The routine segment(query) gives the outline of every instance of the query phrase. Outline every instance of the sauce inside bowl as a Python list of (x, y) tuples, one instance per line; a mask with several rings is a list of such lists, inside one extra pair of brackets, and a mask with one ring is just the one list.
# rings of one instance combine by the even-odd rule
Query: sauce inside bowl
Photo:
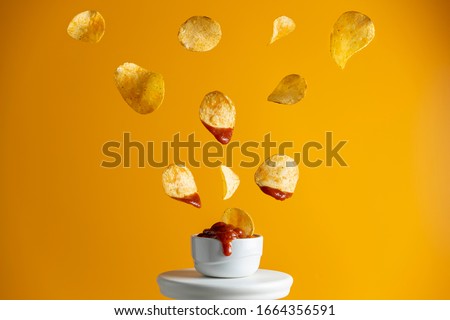
[(232, 247), (231, 242), (235, 239), (239, 239), (248, 238), (241, 229), (233, 226), (233, 225), (222, 222), (218, 222), (214, 224), (208, 229), (204, 229), (203, 232), (197, 235), (199, 237), (211, 238), (219, 240), (222, 243), (223, 253), (226, 256), (230, 256), (232, 252)]

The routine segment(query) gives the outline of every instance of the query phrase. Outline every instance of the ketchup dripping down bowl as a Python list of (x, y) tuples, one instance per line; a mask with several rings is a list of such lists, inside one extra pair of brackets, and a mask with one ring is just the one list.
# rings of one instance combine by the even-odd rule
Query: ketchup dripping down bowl
[(206, 276), (224, 278), (234, 278), (250, 276), (258, 270), (263, 250), (263, 236), (259, 235), (254, 235), (250, 238), (235, 239), (231, 241), (231, 255), (224, 255), (224, 248), (222, 242), (213, 238), (198, 237), (197, 234), (191, 236), (191, 251), (194, 262), (195, 269), (200, 273)]

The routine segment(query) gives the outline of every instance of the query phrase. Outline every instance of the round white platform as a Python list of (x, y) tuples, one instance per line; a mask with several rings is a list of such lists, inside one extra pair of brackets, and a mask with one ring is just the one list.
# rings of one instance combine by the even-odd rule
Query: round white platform
[(289, 294), (293, 279), (290, 275), (276, 271), (260, 269), (252, 276), (241, 278), (215, 278), (203, 276), (194, 269), (182, 269), (163, 273), (158, 276), (157, 281), (161, 292), (164, 296), (175, 299), (184, 300), (252, 300), (250, 299), (264, 300), (279, 299), (285, 297)]

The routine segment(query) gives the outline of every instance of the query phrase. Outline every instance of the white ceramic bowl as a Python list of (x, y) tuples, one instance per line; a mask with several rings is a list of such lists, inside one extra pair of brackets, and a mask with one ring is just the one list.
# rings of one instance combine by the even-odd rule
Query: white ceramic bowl
[(195, 269), (204, 275), (212, 277), (230, 278), (241, 277), (245, 277), (253, 274), (258, 270), (263, 249), (263, 237), (255, 234), (253, 238), (236, 239), (231, 242), (232, 248), (232, 254), (226, 257), (223, 253), (222, 243), (216, 239), (200, 237), (194, 234), (191, 238), (191, 251), (194, 262)]

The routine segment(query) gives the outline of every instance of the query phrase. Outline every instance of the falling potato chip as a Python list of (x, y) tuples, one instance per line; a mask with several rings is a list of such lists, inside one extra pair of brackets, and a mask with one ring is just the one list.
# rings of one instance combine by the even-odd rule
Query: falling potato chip
[(230, 168), (223, 165), (221, 165), (221, 169), (223, 185), (223, 199), (226, 200), (230, 198), (235, 192), (240, 184), (240, 180), (238, 175), (233, 172)]
[(231, 99), (221, 92), (219, 91), (214, 91), (205, 95), (201, 103), (199, 111), (200, 119), (205, 127), (209, 130), (220, 143), (227, 144), (231, 139), (234, 129), (236, 112), (235, 107)]
[(86, 42), (92, 43), (96, 43), (100, 41), (104, 34), (105, 30), (105, 21), (101, 14), (96, 11), (91, 10), (89, 11), (85, 11), (78, 14), (73, 18), (69, 24), (67, 29), (67, 33), (74, 39)]
[(278, 200), (284, 200), (291, 197), (294, 193), (299, 176), (299, 172), (296, 161), (287, 155), (274, 155), (264, 161), (257, 170), (254, 177), (256, 183), (264, 193)]
[(297, 74), (292, 74), (284, 77), (273, 91), (268, 97), (268, 101), (269, 101), (281, 104), (290, 105), (294, 104), (302, 100), (305, 95), (307, 87), (306, 80), (301, 76)]
[(203, 16), (193, 16), (184, 22), (179, 29), (178, 38), (181, 44), (187, 49), (191, 51), (202, 52), (209, 51), (216, 47), (220, 41), (222, 34), (220, 24), (209, 17)]
[(294, 20), (286, 16), (281, 16), (277, 18), (276, 18), (273, 23), (273, 32), (272, 37), (270, 43), (271, 44), (280, 39), (286, 36), (295, 30), (296, 26)]
[(254, 224), (252, 219), (249, 214), (242, 210), (237, 208), (229, 208), (225, 210), (222, 216), (222, 221), (228, 224), (230, 224), (241, 229), (247, 237), (253, 236), (254, 230)]
[(374, 25), (370, 18), (361, 13), (353, 11), (349, 11), (340, 16), (334, 25), (331, 37), (331, 45), (330, 43), (332, 57), (342, 70), (345, 66), (350, 57), (365, 47), (371, 42), (375, 35), (375, 30)]
[(129, 63), (127, 62), (117, 68), (115, 72), (115, 82), (118, 89), (124, 100), (137, 112), (141, 114), (147, 114), (152, 112), (159, 108), (164, 98), (165, 91), (163, 78), (161, 74), (149, 71), (133, 63)]
[(168, 196), (172, 198), (192, 205), (198, 208), (202, 207), (199, 195), (197, 192), (197, 187), (193, 176), (190, 170), (186, 167), (173, 164), (167, 167), (164, 171), (162, 175), (162, 181), (165, 192)]

